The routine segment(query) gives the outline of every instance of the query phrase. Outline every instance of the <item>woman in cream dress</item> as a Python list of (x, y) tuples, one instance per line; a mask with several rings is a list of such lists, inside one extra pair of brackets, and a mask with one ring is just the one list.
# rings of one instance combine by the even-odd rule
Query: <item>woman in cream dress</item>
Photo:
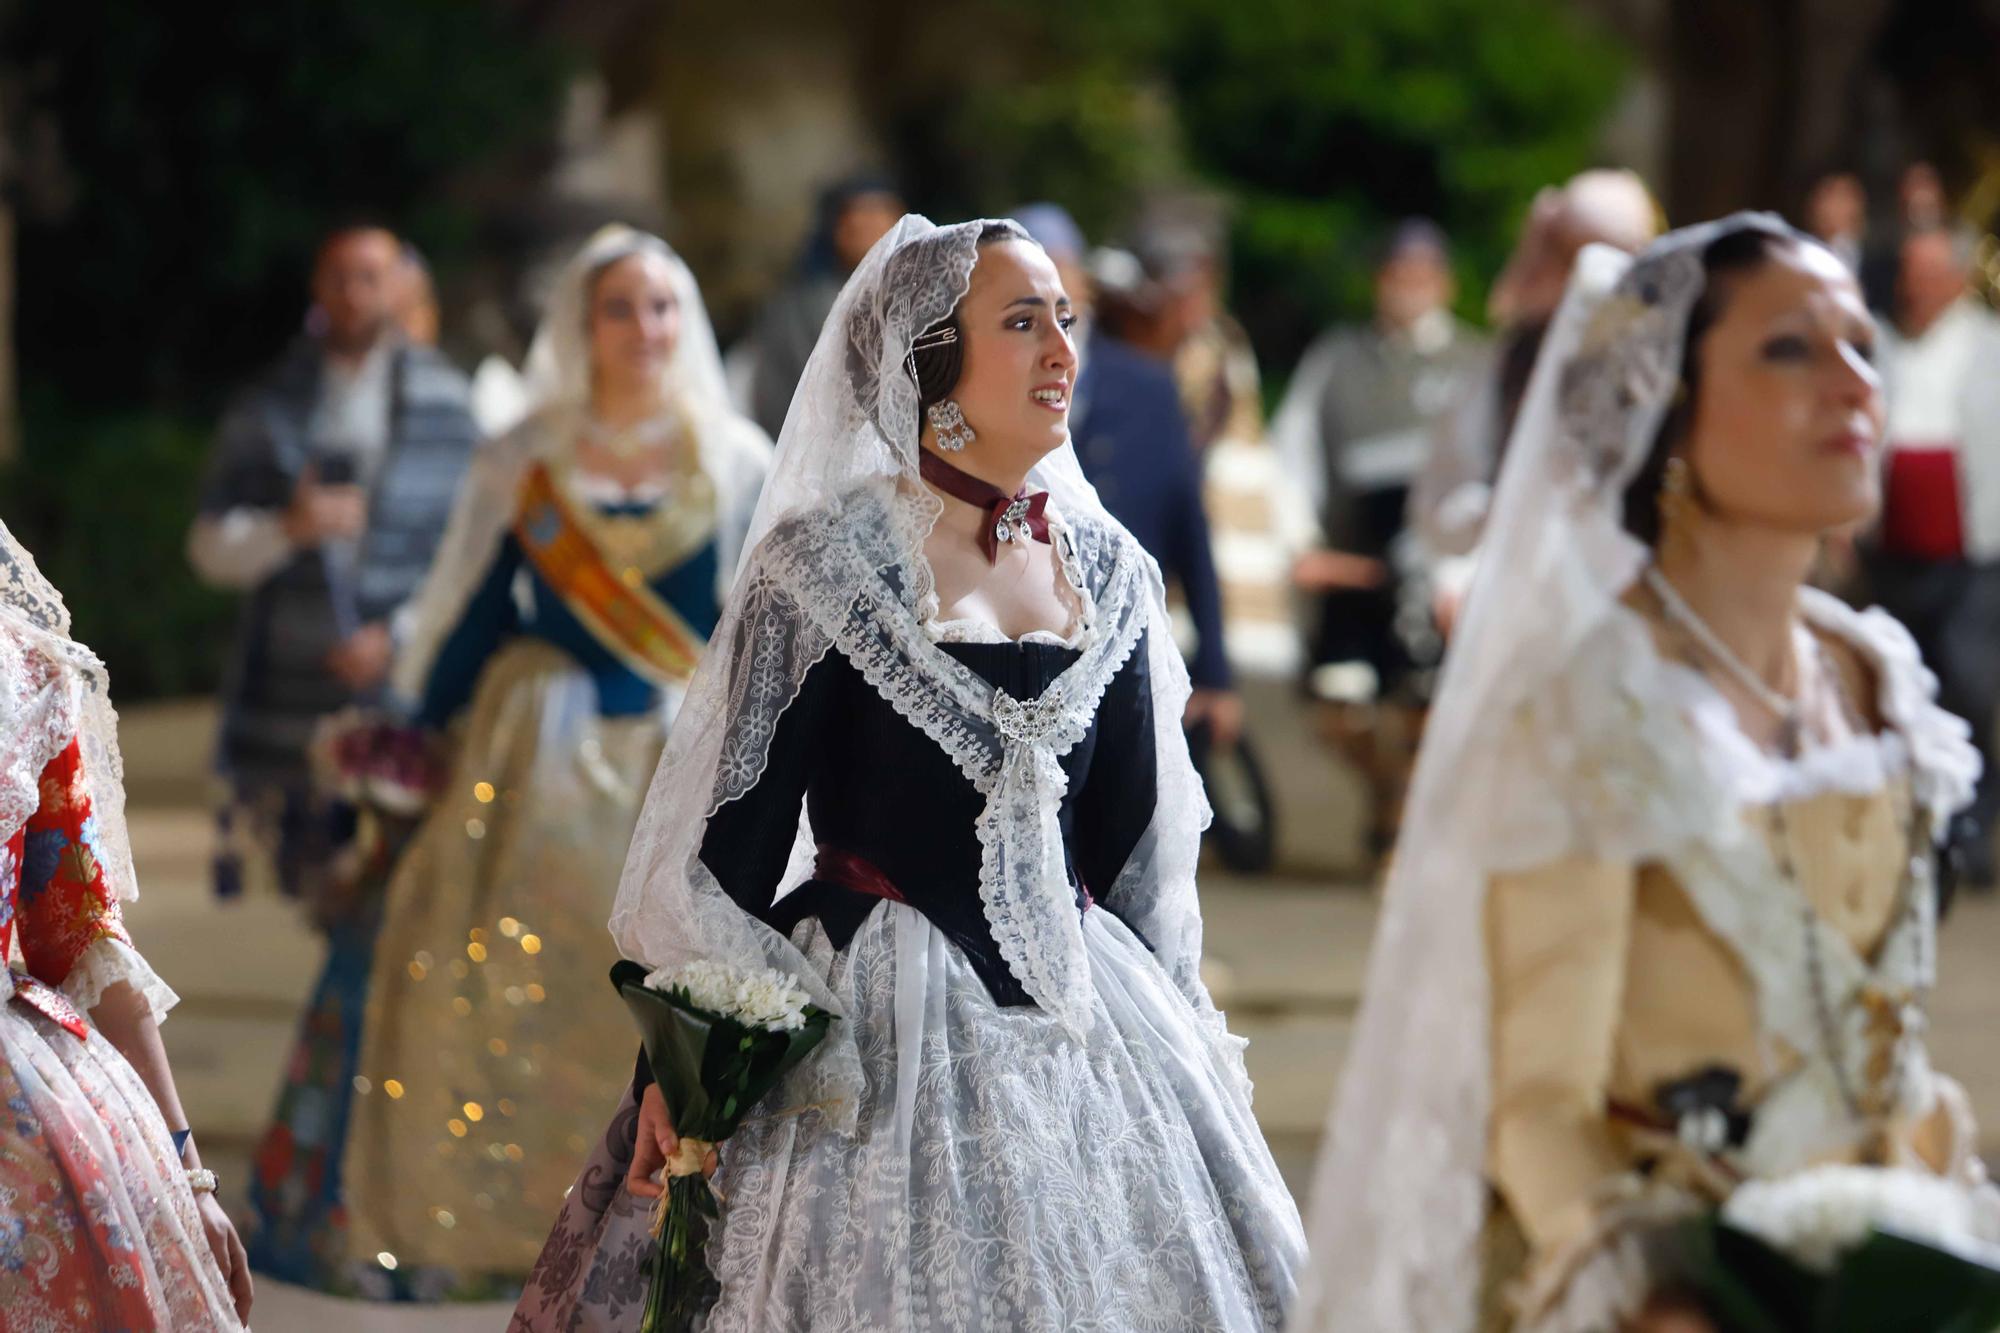
[(1584, 251), (1532, 381), (1425, 751), (1312, 1210), (1313, 1257), (1294, 1327), (1308, 1331), (1709, 1329), (1687, 1290), (1675, 1226), (1726, 1201), (1743, 1181), (1782, 1181), (1823, 1163), (1912, 1168), (1946, 1179), (1989, 1234), (1994, 1212), (1962, 1090), (1928, 1066), (1923, 1036), (1935, 931), (1934, 838), (1970, 792), (1978, 762), (1903, 629), (1879, 611), (1858, 613), (1803, 585), (1823, 537), (1863, 523), (1875, 509), (1883, 395), (1870, 361), (1875, 329), (1855, 285), (1831, 254), (1771, 218), (1746, 215), (1668, 235), (1634, 260), (1600, 246)]

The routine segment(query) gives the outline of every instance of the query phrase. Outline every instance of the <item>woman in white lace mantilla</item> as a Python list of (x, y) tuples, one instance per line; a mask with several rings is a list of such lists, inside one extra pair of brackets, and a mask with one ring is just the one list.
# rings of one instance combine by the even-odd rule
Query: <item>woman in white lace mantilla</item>
[(65, 604), (4, 526), (0, 524), (0, 1328), (169, 1330), (208, 1333), (241, 1329), (252, 1295), (248, 1261), (188, 1129), (156, 1026), (177, 999), (136, 950), (122, 920), (122, 903), (137, 896), (124, 812), (122, 766), (104, 666), (71, 636)]
[[(1252, 1116), (1240, 1051), (1202, 987), (1194, 867), (1207, 810), (1178, 725), (1188, 692), (1154, 566), (1097, 502), (1068, 444), (1067, 407), (1076, 367), (1068, 304), (1049, 258), (1011, 222), (938, 227), (910, 216), (872, 250), (836, 304), (788, 417), (752, 547), (650, 795), (612, 924), (628, 956), (658, 967), (703, 957), (794, 972), (839, 1020), (825, 1044), (724, 1149), (715, 1183), (727, 1202), (708, 1252), (719, 1290), (706, 1330), (1259, 1330), (1279, 1326), (1304, 1248), (1299, 1219)], [(657, 1169), (674, 1141), (644, 1078), (566, 1204), (516, 1316), (516, 1331), (636, 1328)]]
[(1598, 246), (1582, 254), (1529, 390), (1421, 763), (1312, 1207), (1312, 1256), (1294, 1329), (1371, 1333), (1712, 1328), (1689, 1296), (1675, 1226), (1741, 1195), (1742, 1182), (1783, 1182), (1830, 1163), (1913, 1170), (1946, 1180), (1986, 1241), (1994, 1212), (1963, 1091), (1927, 1066), (1922, 1013), (1933, 975), (1935, 837), (1970, 792), (1978, 761), (1903, 629), (1878, 610), (1860, 614), (1803, 585), (1822, 538), (1866, 521), (1877, 503), (1882, 390), (1869, 361), (1875, 330), (1857, 289), (1833, 256), (1767, 215), (1745, 215), (1671, 234), (1634, 259)]

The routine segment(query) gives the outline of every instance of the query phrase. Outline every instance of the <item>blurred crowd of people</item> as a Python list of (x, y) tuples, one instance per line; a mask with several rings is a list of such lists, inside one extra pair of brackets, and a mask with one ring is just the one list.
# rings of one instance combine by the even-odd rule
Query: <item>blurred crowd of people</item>
[[(1428, 218), (1399, 221), (1377, 245), (1371, 317), (1324, 330), (1291, 369), (1267, 426), (1263, 374), (1246, 332), (1227, 310), (1227, 216), (1213, 200), (1174, 197), (1142, 211), (1120, 237), (1094, 242), (1056, 202), (1024, 203), (1017, 215), (1056, 261), (1082, 315), (1086, 367), (1071, 420), (1079, 457), (1103, 499), (1158, 561), (1175, 599), (1196, 694), (1187, 720), (1200, 750), (1237, 754), (1246, 730), (1238, 677), (1297, 678), (1328, 742), (1369, 780), (1373, 849), (1387, 851), (1427, 698), (1458, 605), (1472, 582), (1482, 516), (1539, 347), (1577, 252), (1595, 242), (1635, 254), (1666, 224), (1646, 184), (1628, 170), (1591, 170), (1536, 195), (1511, 258), (1491, 284), (1483, 328), (1465, 321), (1451, 238)], [(229, 414), (188, 553), (203, 580), (248, 596), (228, 686), (221, 762), (238, 796), (225, 811), (217, 887), (227, 895), (274, 866), (287, 892), (306, 894), (332, 838), (306, 778), (305, 755), (316, 718), (378, 697), (400, 634), (394, 618), (428, 563), (472, 442), (514, 426), (528, 401), (520, 371), (490, 356), (470, 384), (435, 351), (441, 314), (424, 259), (384, 227), (337, 228), (316, 260), (305, 333)], [(1892, 403), (1884, 511), (1878, 526), (1829, 558), (1825, 577), (1853, 597), (1881, 603), (1912, 627), (1959, 715), (1984, 720), (2000, 709), (2000, 686), (1982, 662), (2000, 628), (2000, 457), (1984, 395), (1999, 394), (2000, 319), (1974, 289), (1975, 237), (1955, 224), (1936, 168), (1917, 162), (1900, 176), (1890, 208), (1872, 208), (1856, 174), (1832, 173), (1813, 186), (1798, 221), (1853, 269), (1889, 332), (1880, 356)], [(795, 265), (723, 362), (735, 406), (775, 439), (827, 312), (847, 275), (907, 207), (890, 178), (869, 172), (826, 186)], [(309, 461), (295, 478), (241, 466), (245, 438), (283, 436)], [(1974, 882), (1992, 881), (1990, 783), (1965, 841)], [(1240, 814), (1252, 836), (1228, 842), (1253, 867), (1269, 862), (1268, 800)], [(288, 555), (315, 548), (327, 558), (298, 566)]]
[(2000, 678), (1991, 667), (2000, 642), (2000, 317), (1978, 292), (1978, 234), (1954, 222), (1937, 169), (1919, 161), (1902, 172), (1888, 218), (1871, 209), (1859, 178), (1840, 172), (1820, 180), (1808, 199), (1803, 224), (1855, 272), (1885, 331), (1878, 358), (1888, 402), (1883, 507), (1878, 521), (1830, 571), (1830, 579), (1857, 602), (1879, 604), (1909, 628), (1938, 679), (1944, 705), (1970, 723), (1989, 775), (1962, 824), (1959, 846), (1967, 883), (1991, 888), (1996, 878), (1992, 833), (2000, 786), (1994, 780), (1993, 718), (2000, 707)]
[[(592, 945), (664, 733), (697, 645), (713, 628), (770, 449), (842, 285), (906, 210), (897, 187), (872, 174), (828, 186), (798, 261), (740, 343), (720, 355), (687, 267), (651, 237), (607, 232), (573, 262), (525, 366), (489, 359), (471, 380), (437, 350), (441, 310), (422, 256), (382, 224), (335, 226), (314, 257), (305, 328), (234, 401), (222, 423), (186, 550), (199, 577), (244, 599), (223, 697), (217, 893), (268, 885), (308, 903), (333, 944), (259, 1161), (252, 1259), (264, 1270), (326, 1289), (437, 1297), (499, 1290), (526, 1266), (603, 1092), (625, 1076), (598, 1052), (571, 1067), (519, 1011), (602, 973)], [(1148, 211), (1110, 243), (1089, 238), (1058, 202), (1023, 203), (1013, 215), (1053, 262), (1079, 324), (1069, 432), (1095, 493), (1161, 568), (1194, 688), (1183, 722), (1217, 808), (1214, 847), (1233, 868), (1262, 871), (1275, 857), (1273, 800), (1255, 757), (1243, 680), (1294, 681), (1325, 742), (1366, 781), (1371, 851), (1390, 851), (1430, 696), (1461, 606), (1478, 575), (1481, 535), (1510, 435), (1577, 256), (1592, 244), (1637, 254), (1665, 228), (1661, 207), (1634, 173), (1593, 169), (1537, 194), (1479, 327), (1465, 318), (1452, 239), (1431, 219), (1400, 220), (1375, 248), (1370, 315), (1326, 330), (1306, 348), (1266, 424), (1264, 378), (1246, 332), (1229, 313), (1225, 216), (1210, 203), (1180, 199)], [(1851, 174), (1830, 175), (1810, 193), (1802, 223), (1855, 272), (1884, 323), (1879, 362), (1890, 403), (1881, 519), (1828, 552), (1822, 580), (1905, 621), (1989, 760), (2000, 681), (1988, 667), (2000, 630), (2000, 436), (2000, 318), (1976, 292), (1974, 238), (1954, 225), (1935, 170), (1914, 166), (1884, 220)], [(429, 1218), (366, 1220), (386, 1259), (355, 1277), (339, 1181), (350, 1138), (383, 1179), (412, 1180), (460, 1147), (397, 1130), (393, 1102), (423, 1100), (414, 1072), (379, 1087), (368, 1051), (418, 1049), (422, 989), (375, 965), (384, 938), (411, 978), (487, 962), (482, 923), (501, 911), (535, 959), (493, 1016), (441, 1010), (426, 1022), (477, 1026), (496, 1061), (532, 1058), (534, 1079), (559, 1066), (578, 1096), (495, 1157), (511, 1185), (453, 1167), (428, 1193)], [(328, 774), (329, 734), (395, 707), (462, 736), (438, 837), (368, 812)], [(1957, 831), (1967, 880), (1994, 883), (1991, 780)], [(536, 894), (591, 820), (599, 822), (573, 902)], [(426, 747), (377, 729), (359, 743), (422, 789)], [(473, 1108), (526, 1106), (513, 1065), (450, 1079), (491, 1084)], [(567, 524), (618, 560), (578, 576), (559, 553)], [(520, 1190), (529, 1227), (468, 1225), (506, 1189)], [(585, 769), (556, 780), (533, 757), (558, 732)], [(589, 699), (548, 685), (564, 664), (583, 665)], [(568, 828), (523, 814), (522, 790)], [(442, 1104), (436, 1121), (462, 1140), (465, 1122)], [(552, 405), (580, 415), (551, 434)]]

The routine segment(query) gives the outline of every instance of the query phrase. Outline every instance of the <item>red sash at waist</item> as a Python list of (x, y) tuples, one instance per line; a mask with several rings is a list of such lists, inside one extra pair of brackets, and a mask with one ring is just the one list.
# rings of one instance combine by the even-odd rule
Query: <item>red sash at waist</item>
[(825, 844), (819, 844), (816, 850), (813, 878), (834, 884), (859, 894), (904, 903), (908, 901), (890, 879), (870, 861), (856, 854)]
[[(822, 842), (816, 849), (813, 877), (863, 895), (906, 904), (907, 899), (885, 873), (864, 857)], [(1086, 886), (1079, 885), (1087, 909), (1096, 903)]]

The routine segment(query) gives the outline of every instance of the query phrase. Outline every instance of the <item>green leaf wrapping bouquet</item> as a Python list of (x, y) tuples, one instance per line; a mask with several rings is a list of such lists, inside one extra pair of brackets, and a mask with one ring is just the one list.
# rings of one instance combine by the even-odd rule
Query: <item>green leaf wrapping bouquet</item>
[(681, 1146), (666, 1168), (667, 1182), (654, 1228), (658, 1241), (640, 1333), (686, 1333), (717, 1294), (704, 1257), (710, 1223), (717, 1215), (717, 1199), (701, 1171), (709, 1152), (734, 1134), (760, 1100), (822, 1041), (837, 1016), (810, 1003), (796, 977), (771, 969), (741, 969), (704, 959), (649, 974), (637, 962), (619, 961), (610, 976), (638, 1025), (652, 1075), (661, 1092)]

